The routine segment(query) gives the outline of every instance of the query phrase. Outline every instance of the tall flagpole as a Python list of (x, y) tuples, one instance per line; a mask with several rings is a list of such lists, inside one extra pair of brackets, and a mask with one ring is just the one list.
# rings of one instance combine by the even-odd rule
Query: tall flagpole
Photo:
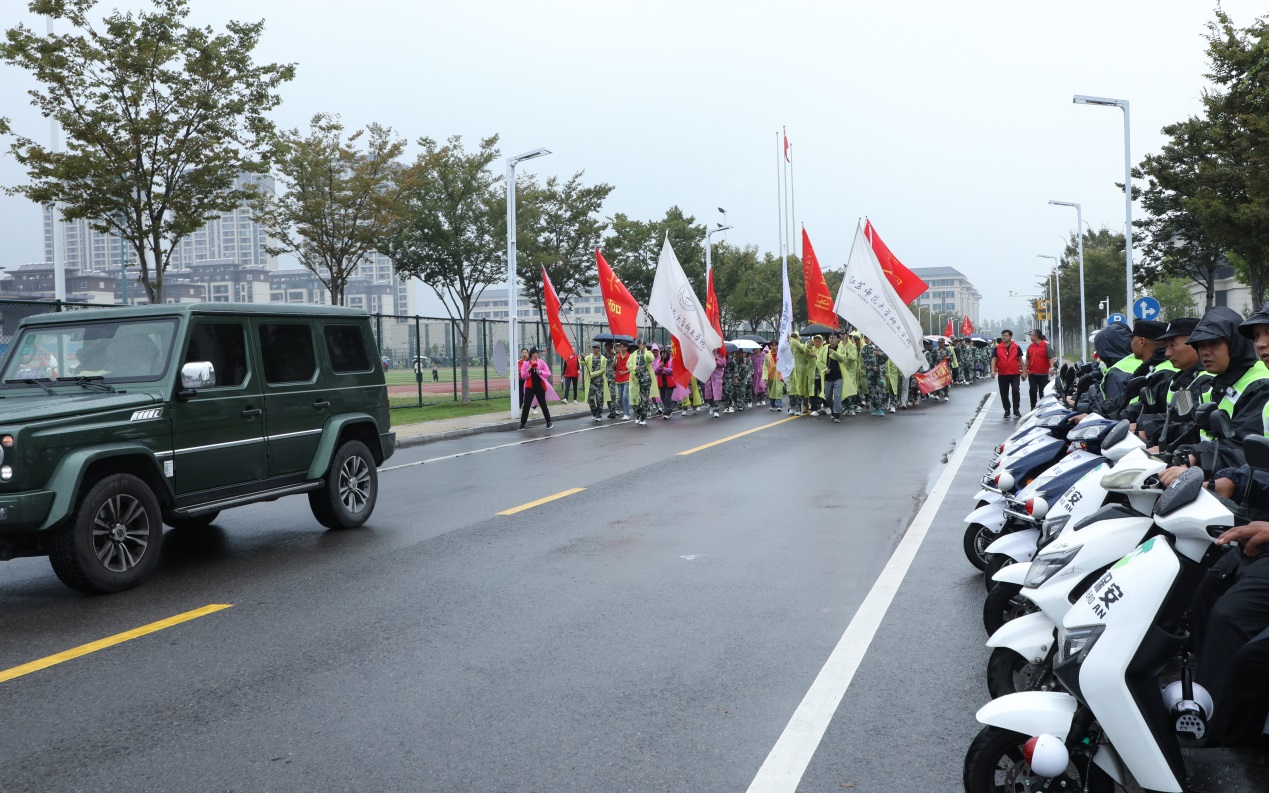
[(781, 171), (781, 149), (780, 132), (777, 131), (777, 201), (779, 249), (783, 256), (784, 246), (784, 226), (785, 220), (783, 207)]
[(793, 252), (796, 256), (796, 247), (792, 239), (793, 227), (792, 216), (790, 212), (790, 192), (789, 171), (790, 157), (788, 153), (787, 136), (787, 130), (782, 126), (782, 140), (781, 155), (783, 162), (784, 185), (785, 183), (783, 212), (785, 219), (786, 236), (785, 237), (786, 253)]
[[(796, 213), (796, 206), (793, 176), (792, 155), (792, 147), (790, 143), (789, 150), (789, 188), (791, 211), (791, 217), (793, 221), (792, 227), (799, 227), (797, 222)], [(794, 240), (794, 252), (800, 258), (803, 253), (800, 248), (801, 236), (800, 233)]]

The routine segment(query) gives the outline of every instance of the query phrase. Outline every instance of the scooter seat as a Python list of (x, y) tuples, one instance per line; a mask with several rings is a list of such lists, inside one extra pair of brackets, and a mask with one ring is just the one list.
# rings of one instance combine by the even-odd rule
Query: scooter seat
[(1193, 793), (1263, 793), (1269, 789), (1269, 769), (1260, 765), (1260, 750), (1251, 748), (1183, 748), (1182, 752), (1189, 775), (1187, 790)]

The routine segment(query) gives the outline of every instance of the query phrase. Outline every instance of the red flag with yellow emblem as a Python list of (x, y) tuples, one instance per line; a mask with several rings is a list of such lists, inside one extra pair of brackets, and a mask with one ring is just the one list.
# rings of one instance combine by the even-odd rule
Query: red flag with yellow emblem
[(870, 221), (866, 221), (865, 231), (885, 275), (904, 304), (909, 304), (929, 288), (924, 281), (914, 274), (897, 259), (877, 234)]
[(560, 317), (561, 303), (544, 267), (542, 271), (544, 300), (550, 332), (550, 336), (555, 350), (562, 360), (567, 361), (576, 354), (563, 327)]
[(834, 308), (833, 300), (807, 233), (803, 227), (802, 232), (802, 240), (804, 280), (808, 315), (808, 320), (812, 323), (821, 323), (833, 328), (838, 328), (838, 318)]
[(618, 335), (624, 335), (633, 338), (637, 336), (637, 323), (638, 303), (617, 276), (597, 248), (596, 256), (601, 293), (611, 332)]
[(707, 290), (706, 313), (711, 325), (718, 334), (720, 338), (724, 338), (721, 323), (721, 312), (713, 285), (713, 270), (711, 269), (707, 274)]

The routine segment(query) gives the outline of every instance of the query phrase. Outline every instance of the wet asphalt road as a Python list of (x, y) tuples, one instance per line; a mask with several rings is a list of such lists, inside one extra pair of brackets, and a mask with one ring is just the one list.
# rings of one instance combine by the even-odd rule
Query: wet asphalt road
[[(211, 603), (232, 604), (224, 610), (0, 684), (0, 790), (398, 791), (745, 791), (862, 601), (991, 385), (955, 389), (953, 401), (887, 417), (857, 417), (840, 426), (756, 409), (715, 420), (703, 416), (592, 429), (589, 420), (561, 421), (551, 430), (489, 434), (400, 451), (381, 472), (379, 506), (369, 525), (351, 532), (323, 532), (300, 497), (230, 511), (208, 530), (167, 533), (163, 564), (142, 588), (109, 597), (83, 597), (63, 587), (42, 558), (0, 564), (0, 671)], [(962, 525), (990, 446), (1008, 434), (994, 407), (803, 779), (801, 791), (958, 791), (963, 752), (976, 729), (972, 712), (986, 700), (981, 579), (960, 552)], [(573, 488), (585, 490), (511, 515), (496, 513)], [(766, 425), (762, 430), (683, 456), (683, 451)]]

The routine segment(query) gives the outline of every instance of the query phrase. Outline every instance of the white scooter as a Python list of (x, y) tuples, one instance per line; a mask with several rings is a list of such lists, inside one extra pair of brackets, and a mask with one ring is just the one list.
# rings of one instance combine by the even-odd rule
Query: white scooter
[[(1005, 696), (984, 706), (976, 716), (986, 726), (976, 737), (965, 760), (964, 779), (966, 793), (1006, 790), (1111, 790), (1113, 782), (1157, 793), (1265, 791), (1269, 775), (1235, 750), (1182, 750), (1177, 735), (1181, 731), (1195, 732), (1212, 713), (1195, 685), (1194, 698), (1178, 703), (1166, 702), (1156, 676), (1187, 640), (1179, 621), (1213, 560), (1213, 539), (1236, 521), (1227, 504), (1203, 487), (1203, 472), (1191, 468), (1163, 492), (1154, 508), (1155, 533), (1095, 582), (1063, 618), (1053, 674), (1070, 693), (1034, 691)], [(1212, 432), (1217, 438), (1230, 437), (1228, 418), (1219, 412), (1212, 415)], [(1260, 445), (1261, 468), (1266, 450), (1257, 437), (1244, 442), (1250, 463), (1253, 446)]]

